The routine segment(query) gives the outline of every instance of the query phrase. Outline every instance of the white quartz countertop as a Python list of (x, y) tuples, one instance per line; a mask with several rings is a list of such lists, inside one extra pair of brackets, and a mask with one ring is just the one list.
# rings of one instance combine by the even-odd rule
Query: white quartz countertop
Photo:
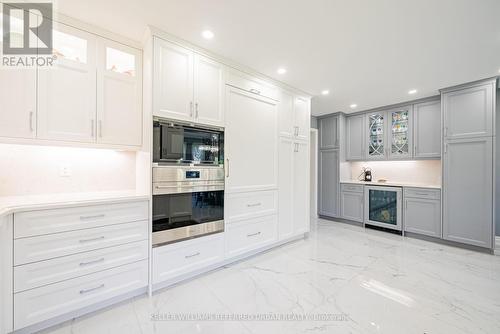
[(51, 209), (74, 206), (117, 203), (138, 200), (148, 200), (150, 196), (132, 191), (118, 191), (96, 192), (74, 193), (40, 194), (35, 195), (15, 196), (0, 197), (0, 217), (14, 212)]
[(374, 181), (370, 182), (355, 180), (344, 180), (339, 183), (354, 184), (358, 184), (374, 186), (388, 186), (407, 187), (426, 188), (437, 189), (441, 189), (441, 185), (437, 184), (420, 183), (404, 182), (398, 182), (392, 181), (382, 182)]

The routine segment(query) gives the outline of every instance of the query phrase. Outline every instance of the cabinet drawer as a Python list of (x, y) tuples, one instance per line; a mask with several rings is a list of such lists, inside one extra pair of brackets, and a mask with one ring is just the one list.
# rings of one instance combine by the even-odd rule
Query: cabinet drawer
[(440, 191), (439, 189), (419, 188), (404, 188), (404, 196), (408, 198), (416, 198), (431, 199), (440, 200)]
[(277, 240), (277, 216), (272, 216), (268, 217), (264, 217), (236, 223), (227, 226), (226, 233), (226, 254), (231, 257), (263, 247)]
[(114, 204), (76, 207), (25, 212), (14, 215), (14, 238), (19, 238), (84, 229), (115, 224), (144, 220), (148, 219), (148, 201), (133, 202)]
[(14, 265), (18, 265), (51, 259), (57, 257), (70, 255), (74, 254), (123, 244), (148, 239), (148, 225), (147, 221), (139, 221), (130, 223), (114, 225), (83, 230), (46, 235), (28, 238), (23, 238), (14, 240)]
[(231, 70), (227, 76), (226, 84), (246, 91), (277, 100), (278, 100), (278, 90), (274, 87), (268, 84), (261, 80), (251, 76), (239, 71)]
[(224, 256), (224, 233), (218, 233), (213, 235), (164, 246), (153, 248), (153, 283), (158, 283), (180, 275), (186, 273), (199, 269), (223, 260)]
[(229, 223), (240, 220), (259, 216), (277, 214), (277, 196), (276, 191), (262, 191), (260, 192), (239, 193), (227, 194), (225, 198), (225, 220)]
[(18, 292), (78, 277), (119, 266), (143, 260), (148, 258), (148, 240), (121, 245), (88, 252), (76, 254), (14, 267), (14, 292)]
[(30, 325), (86, 307), (90, 306), (135, 290), (146, 287), (148, 283), (148, 261), (144, 260), (135, 263), (111, 269), (50, 285), (14, 294), (14, 329), (17, 330)]
[(341, 186), (341, 190), (342, 192), (346, 191), (350, 192), (363, 193), (364, 191), (364, 185), (351, 184), (347, 183), (342, 183)]

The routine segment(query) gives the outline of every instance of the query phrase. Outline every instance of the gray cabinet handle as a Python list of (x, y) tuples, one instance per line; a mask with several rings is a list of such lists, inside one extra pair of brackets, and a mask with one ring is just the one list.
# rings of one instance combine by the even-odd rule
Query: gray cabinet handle
[(104, 218), (105, 216), (105, 214), (97, 214), (99, 215), (85, 216), (80, 216), (80, 220), (86, 220), (93, 219)]
[(80, 243), (84, 243), (89, 242), (101, 240), (105, 238), (104, 236), (102, 236), (98, 237), (89, 239), (83, 239), (79, 240)]
[(198, 118), (199, 116), (198, 102), (196, 102), (195, 105), (195, 117)]
[(96, 290), (101, 289), (105, 287), (105, 284), (102, 284), (98, 286), (93, 288), (88, 289), (80, 290), (80, 294), (85, 294)]
[(447, 153), (448, 145), (449, 144), (445, 144), (444, 147), (444, 153), (446, 154)]
[(34, 113), (35, 112), (31, 111), (29, 113), (29, 124), (30, 132), (34, 132), (33, 119)]
[(444, 137), (447, 137), (448, 135), (448, 128), (446, 125), (444, 128)]
[(196, 253), (190, 255), (186, 255), (185, 257), (186, 259), (198, 256), (200, 255), (200, 252), (196, 252)]
[(78, 265), (82, 266), (85, 266), (98, 263), (102, 262), (106, 259), (104, 257), (96, 260), (86, 262), (82, 262)]
[(230, 174), (229, 171), (229, 158), (226, 158), (226, 177), (228, 178)]
[(95, 135), (94, 129), (95, 125), (95, 121), (93, 118), (91, 121), (91, 137), (94, 137)]
[(192, 119), (193, 115), (193, 103), (191, 100), (190, 105), (190, 116)]
[(251, 237), (256, 236), (261, 234), (260, 230), (259, 232), (254, 233), (252, 234), (248, 234), (247, 237)]
[(252, 204), (247, 204), (247, 207), (256, 207), (261, 205), (261, 203), (256, 203)]

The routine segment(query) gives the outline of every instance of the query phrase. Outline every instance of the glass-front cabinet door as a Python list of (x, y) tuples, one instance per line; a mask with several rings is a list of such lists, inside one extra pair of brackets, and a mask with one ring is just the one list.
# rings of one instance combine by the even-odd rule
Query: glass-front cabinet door
[(368, 154), (367, 158), (371, 160), (378, 160), (385, 159), (386, 140), (385, 121), (386, 112), (381, 112), (377, 113), (372, 113), (368, 115), (368, 129), (369, 133), (368, 140)]
[(389, 137), (388, 142), (390, 146), (388, 152), (389, 150), (389, 159), (407, 158), (411, 156), (411, 112), (410, 107), (392, 110), (388, 112), (389, 128)]

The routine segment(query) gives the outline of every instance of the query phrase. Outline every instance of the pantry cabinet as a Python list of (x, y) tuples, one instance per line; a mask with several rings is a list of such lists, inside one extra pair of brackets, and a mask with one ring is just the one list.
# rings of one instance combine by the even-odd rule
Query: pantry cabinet
[(309, 205), (310, 201), (309, 199), (310, 189), (309, 180), (310, 166), (309, 143), (305, 142), (296, 142), (294, 150), (293, 167), (293, 206), (292, 204), (293, 212), (293, 216), (294, 234), (301, 234), (309, 231), (310, 227), (310, 209)]
[(441, 104), (439, 100), (420, 103), (413, 105), (414, 142), (413, 149), (413, 158), (439, 158), (441, 155)]
[(334, 149), (332, 150), (320, 150), (319, 155), (319, 216), (335, 217), (339, 217), (339, 180), (340, 176), (339, 171), (339, 151)]
[(362, 115), (348, 116), (346, 119), (346, 160), (361, 160), (365, 159), (366, 145), (365, 114), (360, 114)]
[(279, 135), (284, 136), (298, 140), (309, 140), (310, 120), (310, 99), (304, 97), (298, 96), (293, 93), (284, 90), (279, 93), (279, 104), (278, 108), (279, 116)]
[(205, 124), (223, 126), (224, 118), (224, 96), (224, 66), (217, 62), (178, 45), (154, 36), (153, 46), (154, 50), (153, 109), (154, 116), (183, 121), (195, 122)]
[(335, 115), (322, 118), (318, 119), (319, 127), (319, 145), (320, 149), (329, 149), (338, 148), (340, 144), (339, 115)]

